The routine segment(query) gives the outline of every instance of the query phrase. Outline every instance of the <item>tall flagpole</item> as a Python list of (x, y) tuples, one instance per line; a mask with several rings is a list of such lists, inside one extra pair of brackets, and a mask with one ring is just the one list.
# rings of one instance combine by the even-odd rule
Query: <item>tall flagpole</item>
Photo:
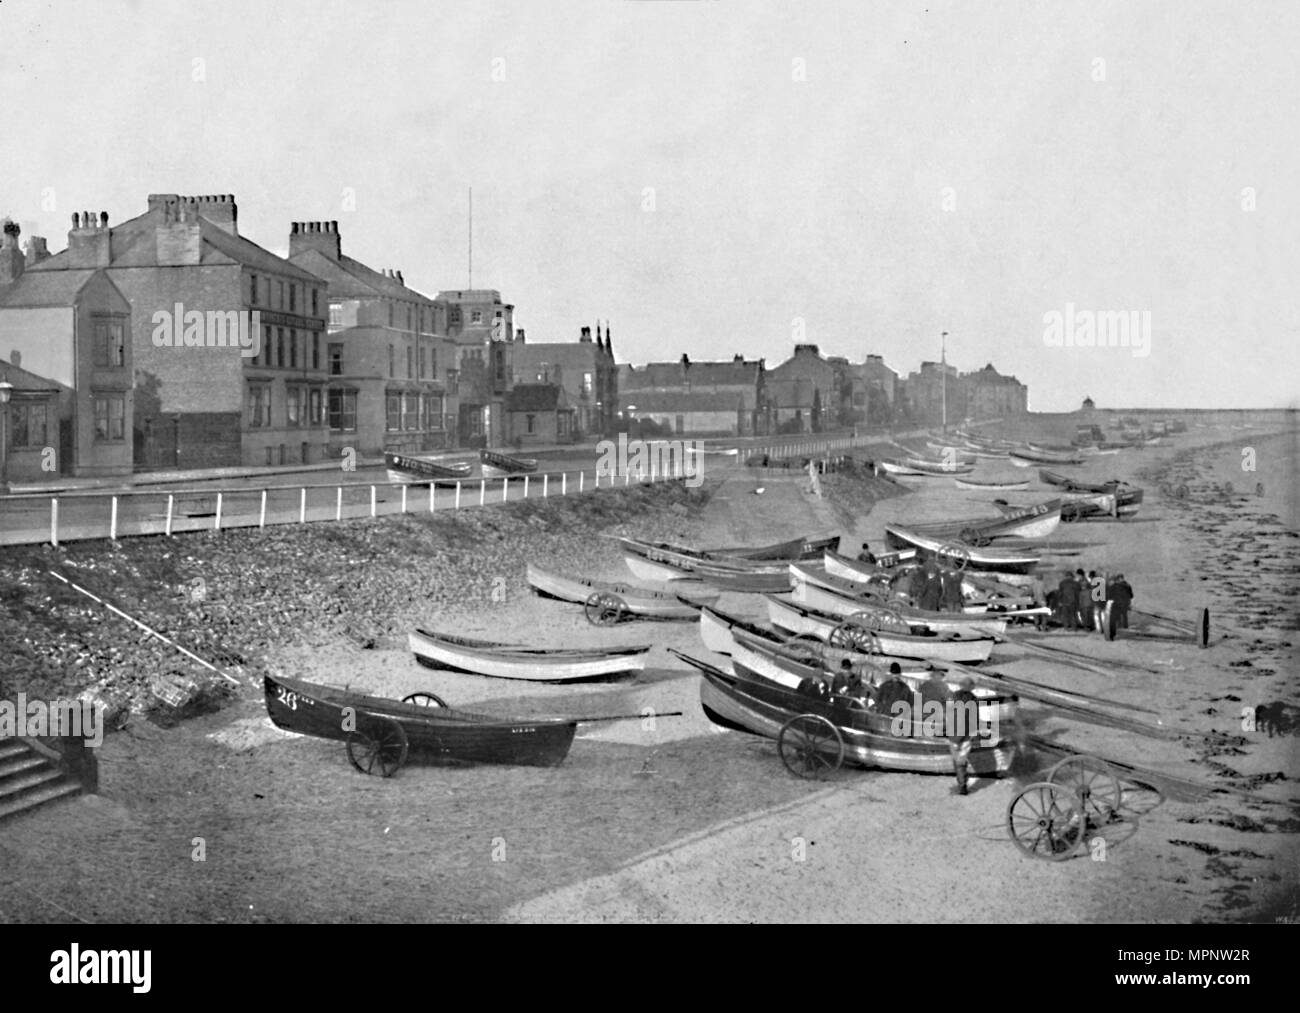
[(941, 335), (941, 367), (942, 389), (942, 431), (946, 433), (946, 337), (948, 332), (944, 331)]
[(469, 187), (468, 225), (468, 287), (471, 291), (473, 287), (472, 274), (472, 187)]

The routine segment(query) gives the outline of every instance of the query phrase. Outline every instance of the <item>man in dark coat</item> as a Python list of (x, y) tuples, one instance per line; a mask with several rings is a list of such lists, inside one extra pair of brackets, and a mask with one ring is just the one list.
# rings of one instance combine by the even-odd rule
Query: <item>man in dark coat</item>
[(901, 668), (897, 662), (891, 664), (888, 676), (875, 690), (876, 709), (880, 714), (892, 717), (894, 705), (899, 702), (909, 703), (912, 695), (911, 690), (901, 678)]
[(923, 610), (938, 611), (943, 591), (942, 582), (938, 568), (931, 562), (926, 564), (923, 588), (918, 606)]
[(863, 562), (873, 564), (876, 562), (876, 558), (870, 550), (867, 542), (863, 542), (861, 552), (857, 555), (857, 560)]
[(1134, 596), (1132, 588), (1125, 579), (1123, 574), (1117, 574), (1110, 591), (1113, 612), (1117, 629), (1127, 629), (1129, 625), (1128, 620), (1130, 606)]
[(1057, 606), (1060, 620), (1067, 630), (1077, 629), (1078, 623), (1078, 585), (1073, 574), (1067, 572), (1058, 585)]
[(1080, 626), (1083, 630), (1090, 632), (1093, 630), (1093, 604), (1091, 594), (1091, 586), (1087, 579), (1083, 569), (1077, 569), (1076, 574), (1076, 582), (1078, 586), (1078, 611)]
[(941, 580), (942, 589), (941, 602), (943, 610), (960, 613), (963, 609), (962, 584), (961, 575), (954, 569), (948, 568), (943, 570)]

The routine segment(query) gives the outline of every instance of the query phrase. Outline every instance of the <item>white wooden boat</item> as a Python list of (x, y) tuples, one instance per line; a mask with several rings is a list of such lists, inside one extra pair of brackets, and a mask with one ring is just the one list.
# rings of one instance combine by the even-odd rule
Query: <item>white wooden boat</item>
[(1023, 491), (1028, 489), (1029, 481), (979, 482), (967, 479), (953, 479), (956, 487), (969, 490), (985, 492), (1000, 492)]
[(566, 648), (552, 649), (534, 648), (470, 639), (418, 629), (409, 635), (409, 645), (417, 660), (428, 666), (501, 678), (549, 682), (560, 682), (616, 676), (643, 670), (651, 645), (605, 648)]
[(880, 599), (846, 595), (815, 584), (801, 581), (796, 583), (791, 593), (791, 601), (805, 608), (843, 617), (851, 617), (871, 608), (878, 608), (886, 604), (900, 615), (912, 632), (927, 630), (937, 633), (964, 633), (1002, 637), (1006, 633), (1007, 623), (1006, 614), (976, 613), (940, 613), (911, 608), (901, 604), (881, 603)]
[[(715, 603), (720, 595), (697, 583), (693, 588), (675, 593), (644, 588), (621, 583), (595, 581), (556, 573), (529, 564), (526, 569), (528, 583), (540, 594), (562, 600), (586, 605), (596, 596), (606, 596), (606, 607), (616, 607), (633, 616), (654, 619), (695, 619), (698, 606)], [(688, 586), (687, 581), (673, 581), (684, 588)]]

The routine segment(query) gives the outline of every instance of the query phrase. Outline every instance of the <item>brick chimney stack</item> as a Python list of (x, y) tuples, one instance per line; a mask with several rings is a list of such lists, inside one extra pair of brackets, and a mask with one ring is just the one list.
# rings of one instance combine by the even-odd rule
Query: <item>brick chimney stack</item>
[(85, 211), (72, 214), (72, 228), (68, 234), (67, 260), (70, 268), (96, 268), (109, 266), (111, 259), (111, 231), (108, 226), (108, 216), (106, 212), (95, 213)]
[(3, 231), (0, 237), (0, 287), (11, 285), (19, 279), (23, 273), (26, 265), (25, 259), (17, 241), (21, 232), (19, 224), (6, 218), (3, 223)]
[(291, 224), (290, 243), (290, 258), (308, 250), (315, 250), (333, 261), (338, 261), (341, 256), (341, 238), (337, 221), (318, 221), (314, 222), (295, 222)]
[(149, 210), (160, 208), (175, 210), (183, 206), (193, 215), (200, 216), (216, 226), (233, 235), (238, 235), (237, 224), (237, 206), (233, 195), (205, 195), (201, 196), (168, 194), (149, 194), (148, 199)]
[(581, 327), (580, 336), (580, 343), (591, 343), (592, 339), (591, 328), (587, 326)]
[(50, 257), (46, 237), (32, 235), (26, 243), (26, 258), (28, 266), (36, 264)]

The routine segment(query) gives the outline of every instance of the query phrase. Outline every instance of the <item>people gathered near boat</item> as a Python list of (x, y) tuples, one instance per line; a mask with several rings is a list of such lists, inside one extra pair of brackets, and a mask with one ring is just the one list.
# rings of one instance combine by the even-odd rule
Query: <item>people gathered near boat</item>
[(1109, 608), (1112, 612), (1116, 629), (1127, 629), (1129, 624), (1128, 620), (1130, 607), (1134, 597), (1133, 589), (1125, 579), (1121, 572), (1111, 581), (1107, 585), (1106, 597)]

